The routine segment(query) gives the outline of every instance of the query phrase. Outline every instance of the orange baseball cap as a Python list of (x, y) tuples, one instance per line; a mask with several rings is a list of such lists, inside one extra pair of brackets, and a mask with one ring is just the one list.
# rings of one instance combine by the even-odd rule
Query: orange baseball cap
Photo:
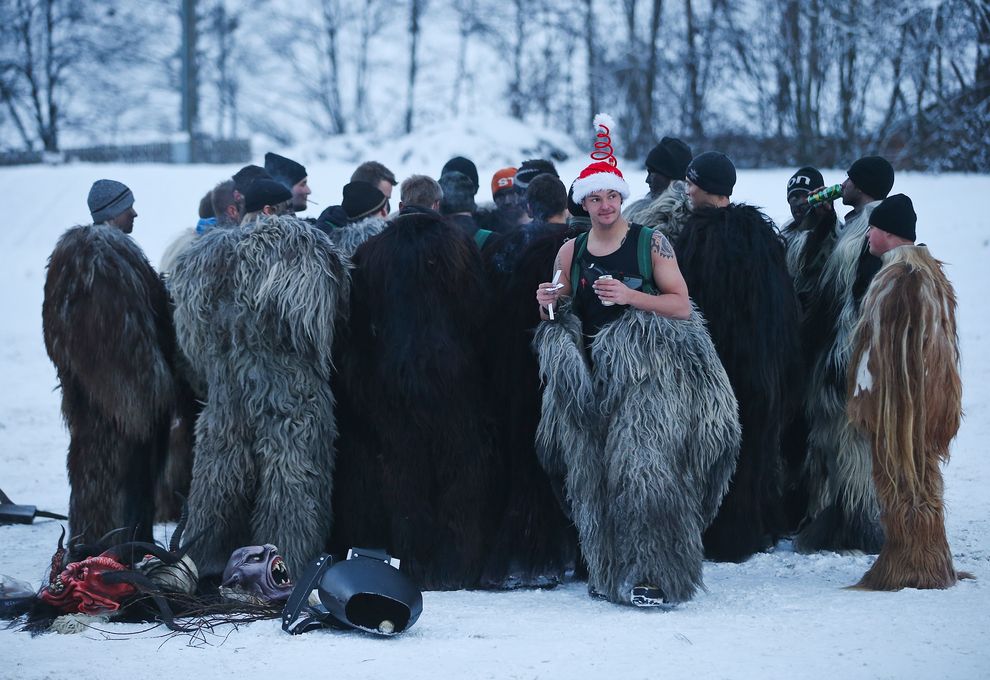
[(494, 175), (491, 182), (491, 190), (493, 196), (500, 191), (512, 188), (514, 184), (514, 178), (518, 170), (513, 167), (509, 167), (498, 170)]

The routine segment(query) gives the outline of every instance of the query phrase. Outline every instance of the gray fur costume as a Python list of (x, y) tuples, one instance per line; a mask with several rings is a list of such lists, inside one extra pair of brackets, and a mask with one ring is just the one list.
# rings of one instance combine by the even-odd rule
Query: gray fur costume
[(129, 528), (135, 540), (152, 541), (154, 484), (164, 458), (175, 401), (174, 359), (175, 340), (165, 287), (136, 243), (126, 234), (111, 225), (101, 224), (70, 229), (60, 238), (49, 260), (42, 313), (45, 345), (58, 374), (62, 392), (62, 411), (70, 433), (68, 468), (70, 486), (69, 523), (74, 540), (95, 544), (104, 534), (118, 528)]
[(589, 589), (615, 602), (630, 603), (630, 589), (643, 583), (658, 586), (669, 603), (688, 601), (702, 583), (702, 533), (714, 517), (733, 473), (741, 438), (736, 399), (700, 314), (695, 310), (689, 320), (679, 321), (632, 309), (600, 330), (591, 347), (594, 369), (590, 369), (584, 354), (580, 320), (562, 307), (555, 322), (542, 322), (534, 340), (545, 385), (537, 442), (542, 464), (552, 477), (565, 476), (568, 499), (589, 571)]
[(852, 334), (859, 318), (859, 301), (880, 264), (879, 259), (865, 253), (869, 217), (878, 201), (849, 216), (824, 266), (809, 309), (804, 331), (811, 358), (805, 403), (806, 418), (809, 429), (807, 466), (810, 497), (806, 522), (795, 540), (795, 548), (803, 553), (822, 550), (878, 552), (884, 541), (873, 481), (870, 443), (850, 423), (846, 409), (846, 378), (851, 351)]
[(388, 220), (378, 215), (373, 215), (351, 223), (332, 229), (329, 233), (330, 238), (338, 248), (342, 255), (350, 258), (361, 244), (370, 238), (382, 232), (388, 225)]
[(175, 315), (178, 339), (194, 370), (207, 386), (208, 398), (196, 425), (196, 439), (187, 536), (196, 537), (189, 551), (203, 575), (220, 574), (235, 547), (276, 543), (296, 578), (313, 556), (324, 550), (330, 533), (336, 425), (331, 387), (331, 349), (335, 325), (349, 296), (348, 262), (324, 234), (296, 218), (270, 216), (234, 229), (215, 229), (202, 236), (178, 258), (170, 283), (176, 304)]
[(676, 242), (686, 222), (690, 216), (690, 209), (686, 193), (686, 186), (684, 181), (674, 179), (658, 198), (652, 199), (648, 196), (632, 203), (623, 211), (623, 215), (628, 222), (659, 229), (672, 243)]

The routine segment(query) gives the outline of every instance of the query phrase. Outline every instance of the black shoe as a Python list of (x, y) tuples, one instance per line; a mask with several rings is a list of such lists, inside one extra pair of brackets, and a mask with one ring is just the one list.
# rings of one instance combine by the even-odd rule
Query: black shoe
[(638, 607), (655, 607), (662, 606), (666, 604), (663, 593), (660, 588), (650, 585), (638, 585), (631, 589), (631, 604)]

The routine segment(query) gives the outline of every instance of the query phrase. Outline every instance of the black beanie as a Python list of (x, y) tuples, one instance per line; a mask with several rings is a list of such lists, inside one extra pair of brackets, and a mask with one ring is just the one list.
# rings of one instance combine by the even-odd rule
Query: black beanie
[(474, 197), (477, 190), (476, 185), (472, 184), (472, 179), (460, 171), (448, 170), (440, 177), (439, 182), (442, 192), (440, 207), (441, 214), (446, 215), (468, 212), (474, 212), (476, 208)]
[(342, 206), (351, 222), (359, 220), (381, 209), (385, 204), (388, 198), (377, 187), (367, 182), (356, 181), (346, 184), (343, 188), (343, 197)]
[(590, 216), (580, 203), (575, 202), (573, 196), (573, 182), (570, 188), (569, 187), (567, 198), (568, 212), (575, 217), (582, 217), (586, 218)]
[(824, 179), (820, 171), (813, 167), (809, 166), (805, 166), (796, 171), (788, 181), (787, 186), (787, 195), (788, 199), (794, 192), (802, 191), (807, 192), (820, 188), (824, 186)]
[(232, 176), (235, 190), (245, 196), (247, 188), (251, 183), (258, 179), (272, 179), (268, 172), (262, 167), (255, 165), (247, 165)]
[(275, 206), (291, 199), (293, 195), (283, 184), (272, 179), (261, 178), (254, 181), (247, 186), (245, 196), (245, 213), (256, 212), (266, 206)]
[(857, 188), (874, 199), (879, 200), (887, 197), (894, 183), (894, 169), (887, 160), (879, 156), (866, 156), (855, 161), (849, 169), (847, 174)]
[(265, 154), (265, 169), (273, 179), (280, 182), (290, 190), (298, 183), (307, 177), (307, 173), (305, 167), (295, 161), (271, 152)]
[(665, 136), (649, 153), (646, 159), (645, 165), (648, 170), (658, 173), (675, 180), (684, 180), (686, 171), (692, 159), (692, 155), (690, 147), (680, 139)]
[(545, 159), (531, 159), (523, 162), (518, 169), (514, 178), (514, 185), (523, 190), (526, 190), (534, 178), (542, 174), (550, 174), (559, 179), (559, 175), (554, 164), (550, 161)]
[(452, 172), (457, 172), (461, 173), (470, 179), (473, 185), (473, 190), (472, 197), (476, 194), (479, 188), (479, 178), (477, 169), (474, 163), (470, 160), (460, 155), (449, 160), (443, 167), (441, 173), (441, 178), (446, 175)]
[(713, 195), (730, 196), (736, 180), (736, 171), (732, 162), (725, 154), (715, 151), (711, 151), (700, 154), (692, 160), (686, 172), (686, 178), (706, 192)]
[(886, 198), (874, 209), (870, 216), (869, 224), (884, 231), (908, 240), (912, 242), (916, 241), (916, 226), (917, 218), (911, 199), (903, 194), (897, 194)]

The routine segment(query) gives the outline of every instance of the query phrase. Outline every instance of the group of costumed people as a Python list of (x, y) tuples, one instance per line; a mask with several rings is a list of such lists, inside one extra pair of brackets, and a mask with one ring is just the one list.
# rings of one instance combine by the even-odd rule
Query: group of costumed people
[[(58, 373), (69, 434), (69, 543), (57, 555), (42, 596), (75, 577), (85, 560), (115, 560), (117, 579), (142, 592), (173, 588), (173, 580), (148, 580), (148, 563), (183, 566), (188, 595), (231, 591), (245, 581), (237, 565), (262, 564), (260, 579), (281, 600), (323, 560), (343, 561), (350, 548), (373, 549), (419, 589), (552, 587), (570, 576), (587, 579), (590, 594), (616, 603), (665, 607), (690, 600), (702, 584), (704, 559), (739, 562), (793, 535), (795, 550), (880, 553), (860, 585), (872, 589), (945, 588), (957, 580), (944, 530), (940, 468), (959, 425), (961, 393), (954, 293), (939, 263), (915, 237), (916, 218), (910, 198), (893, 194), (894, 168), (876, 155), (854, 161), (836, 194), (853, 210), (840, 220), (830, 200), (814, 200), (826, 182), (813, 166), (795, 172), (786, 189), (793, 219), (779, 229), (758, 207), (731, 201), (737, 170), (725, 153), (693, 153), (683, 141), (665, 136), (646, 158), (648, 197), (633, 202), (613, 151), (611, 118), (598, 116), (592, 161), (566, 189), (550, 160), (532, 159), (492, 177), (493, 207), (477, 207), (478, 170), (462, 156), (445, 164), (439, 180), (416, 174), (402, 183), (398, 211), (390, 209), (395, 176), (379, 162), (364, 163), (343, 189), (343, 203), (307, 220), (308, 174), (301, 164), (273, 153), (217, 186), (202, 203), (200, 224), (175, 241), (157, 273), (132, 238), (135, 195), (119, 181), (99, 180), (88, 195), (93, 224), (67, 230), (49, 260), (43, 315), (45, 344)], [(152, 551), (154, 522), (175, 519), (182, 510), (180, 539)]]

